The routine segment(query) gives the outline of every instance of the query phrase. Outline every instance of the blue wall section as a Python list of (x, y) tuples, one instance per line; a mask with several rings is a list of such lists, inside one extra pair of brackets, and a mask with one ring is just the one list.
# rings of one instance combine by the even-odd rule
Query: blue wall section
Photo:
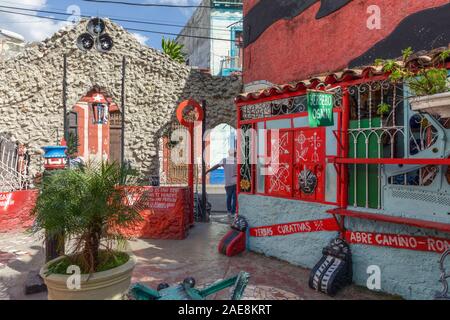
[[(443, 290), (439, 282), (440, 273), (438, 262), (440, 257), (438, 253), (416, 251), (383, 247), (378, 247), (362, 245), (352, 245), (354, 274), (353, 280), (355, 284), (365, 286), (369, 276), (366, 272), (369, 265), (378, 265), (381, 270), (381, 291), (398, 295), (408, 299), (433, 299), (436, 292)], [(251, 227), (255, 227), (300, 221), (330, 218), (330, 215), (324, 213), (330, 206), (287, 199), (241, 194), (239, 198), (239, 214), (247, 218)], [(326, 246), (330, 240), (338, 236), (338, 232), (319, 232), (317, 233), (307, 233), (273, 237), (259, 238), (252, 237), (249, 241), (249, 249), (270, 256), (285, 260), (293, 264), (308, 268), (312, 268), (319, 260), (322, 254), (322, 248)], [(346, 219), (346, 226), (349, 230), (420, 236), (432, 236), (444, 238), (448, 238), (448, 235), (432, 231), (423, 230), (416, 228), (356, 219)]]
[[(433, 299), (437, 291), (442, 291), (442, 285), (438, 282), (440, 275), (439, 264), (440, 254), (433, 252), (426, 252), (392, 248), (361, 245), (352, 245), (354, 275), (353, 279), (355, 283), (365, 286), (368, 276), (366, 272), (368, 266), (373, 265), (378, 265), (381, 269), (381, 291), (399, 295), (407, 299)], [(358, 219), (346, 219), (346, 227), (350, 230), (394, 234), (400, 234), (418, 236), (431, 236), (443, 238), (448, 238), (448, 235), (433, 231), (404, 226)]]
[[(241, 194), (239, 197), (239, 214), (244, 216), (248, 219), (250, 227), (255, 227), (286, 223), (330, 218), (331, 216), (322, 212), (333, 207), (293, 200)], [(329, 241), (337, 236), (338, 232), (319, 232), (313, 233), (294, 234), (287, 236), (268, 237), (262, 238), (251, 237), (249, 241), (249, 249), (270, 256), (285, 260), (293, 264), (308, 268), (312, 268), (319, 260), (322, 255), (322, 249), (327, 245)]]

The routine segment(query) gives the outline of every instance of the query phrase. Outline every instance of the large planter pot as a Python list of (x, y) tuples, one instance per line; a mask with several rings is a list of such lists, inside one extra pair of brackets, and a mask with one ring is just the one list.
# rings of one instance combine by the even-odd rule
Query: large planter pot
[(48, 300), (120, 300), (130, 287), (132, 273), (137, 261), (134, 255), (130, 255), (128, 262), (116, 268), (102, 272), (94, 273), (90, 275), (86, 274), (81, 275), (80, 289), (69, 289), (67, 283), (68, 278), (74, 276), (70, 275), (54, 274), (46, 275), (49, 265), (63, 258), (62, 256), (49, 262), (42, 267), (40, 271), (40, 275), (44, 280), (48, 290)]
[(450, 117), (450, 92), (443, 93), (432, 95), (420, 97), (415, 97), (409, 99), (411, 107), (413, 111), (422, 111), (427, 112), (431, 114), (436, 114), (444, 118)]

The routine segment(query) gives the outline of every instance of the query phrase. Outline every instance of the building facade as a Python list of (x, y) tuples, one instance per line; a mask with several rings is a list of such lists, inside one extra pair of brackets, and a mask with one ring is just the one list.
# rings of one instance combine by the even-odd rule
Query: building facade
[[(450, 218), (448, 214), (450, 203), (450, 119), (413, 111), (409, 103), (410, 91), (406, 85), (395, 83), (373, 62), (378, 58), (394, 58), (400, 56), (402, 50), (411, 47), (420, 53), (407, 62), (413, 65), (434, 60), (450, 43), (449, 23), (450, 7), (447, 1), (289, 1), (253, 0), (244, 2), (244, 85), (247, 91), (236, 99), (239, 134), (238, 138), (239, 166), (238, 170), (239, 214), (246, 217), (250, 226), (248, 248), (311, 269), (322, 259), (322, 250), (333, 239), (340, 237), (348, 242), (352, 253), (353, 282), (365, 287), (374, 268), (379, 271), (380, 286), (375, 289), (413, 299), (434, 299), (436, 292), (441, 291), (439, 262), (440, 254), (450, 247)], [(327, 124), (314, 124), (309, 99), (318, 91), (325, 92), (330, 99)], [(379, 105), (388, 105), (388, 113), (379, 113)], [(450, 67), (449, 59), (441, 64)]]
[(5, 60), (15, 56), (23, 50), (25, 46), (25, 39), (20, 35), (14, 32), (0, 29), (0, 60)]
[[(219, 75), (226, 76), (241, 71), (242, 51), (242, 0), (203, 0), (200, 7), (195, 11), (183, 30), (182, 30), (177, 38), (177, 42), (184, 45), (184, 51), (187, 57), (187, 64), (193, 66), (210, 71), (212, 75)], [(201, 38), (185, 37), (182, 35), (205, 37)]]
[[(235, 125), (234, 98), (242, 89), (241, 77), (214, 77), (174, 61), (161, 52), (143, 45), (121, 27), (105, 19), (108, 32), (115, 43), (112, 50), (103, 54), (94, 50), (83, 52), (77, 46), (77, 37), (86, 31), (87, 21), (63, 28), (44, 41), (27, 46), (20, 56), (0, 62), (0, 133), (19, 143), (25, 147), (29, 155), (28, 175), (34, 177), (43, 170), (42, 147), (58, 143), (63, 136), (64, 120), (64, 101), (68, 115), (68, 131), (78, 139), (78, 155), (86, 159), (102, 159), (117, 160), (121, 158), (120, 150), (124, 149), (124, 160), (139, 171), (144, 179), (158, 175), (160, 163), (158, 154), (160, 138), (164, 136), (169, 125), (177, 121), (176, 110), (180, 102), (187, 99), (205, 100), (208, 106), (206, 114), (208, 130), (222, 123)], [(126, 114), (123, 140), (121, 134), (121, 124), (122, 100)], [(63, 89), (64, 69), (66, 69), (66, 96), (63, 100)], [(123, 77), (123, 59), (125, 59), (125, 77)]]

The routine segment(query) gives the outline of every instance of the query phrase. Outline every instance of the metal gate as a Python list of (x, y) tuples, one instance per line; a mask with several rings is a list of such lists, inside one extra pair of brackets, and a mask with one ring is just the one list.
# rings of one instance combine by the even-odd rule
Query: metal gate
[(188, 139), (189, 130), (177, 122), (170, 123), (164, 135), (160, 139), (160, 181), (161, 185), (176, 186), (186, 186), (189, 182), (189, 158), (190, 147), (189, 145), (190, 141), (185, 141)]
[(198, 182), (201, 177), (199, 167), (202, 162), (202, 141), (204, 121), (204, 114), (203, 109), (197, 101), (191, 99), (181, 102), (176, 111), (177, 122), (176, 120), (169, 124), (159, 141), (160, 145), (159, 157), (160, 163), (160, 174), (159, 179), (161, 185), (176, 186), (187, 186), (188, 188), (192, 213), (192, 219), (199, 221), (205, 221), (204, 209), (199, 205), (204, 201), (200, 201), (198, 193)]
[(27, 173), (29, 160), (29, 156), (26, 150), (23, 146), (11, 141), (0, 134), (0, 192), (8, 192), (18, 190), (27, 189), (29, 185), (29, 179)]

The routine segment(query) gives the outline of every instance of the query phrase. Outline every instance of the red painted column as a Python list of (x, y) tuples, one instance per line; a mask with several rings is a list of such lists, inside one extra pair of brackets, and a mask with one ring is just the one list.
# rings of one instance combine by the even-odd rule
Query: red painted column
[(239, 214), (239, 198), (241, 177), (240, 173), (241, 167), (241, 158), (242, 160), (241, 151), (241, 135), (240, 112), (240, 107), (236, 105), (236, 110), (237, 128), (236, 132), (237, 136), (237, 141), (236, 146), (237, 144), (236, 157), (237, 164), (236, 166), (237, 170), (236, 199), (236, 216), (240, 215)]
[[(347, 158), (349, 153), (349, 138), (348, 133), (350, 117), (350, 104), (348, 88), (343, 86), (343, 104), (342, 117), (341, 138), (342, 148), (340, 156)], [(340, 197), (339, 204), (340, 208), (346, 209), (348, 205), (348, 185), (349, 181), (348, 172), (348, 165), (342, 164), (340, 167)], [(341, 230), (344, 230), (344, 217), (341, 217)]]
[(188, 174), (188, 181), (190, 197), (191, 207), (191, 219), (190, 223), (193, 224), (194, 222), (194, 140), (195, 142), (194, 135), (194, 122), (191, 122), (188, 128), (189, 135), (190, 153), (189, 157)]

